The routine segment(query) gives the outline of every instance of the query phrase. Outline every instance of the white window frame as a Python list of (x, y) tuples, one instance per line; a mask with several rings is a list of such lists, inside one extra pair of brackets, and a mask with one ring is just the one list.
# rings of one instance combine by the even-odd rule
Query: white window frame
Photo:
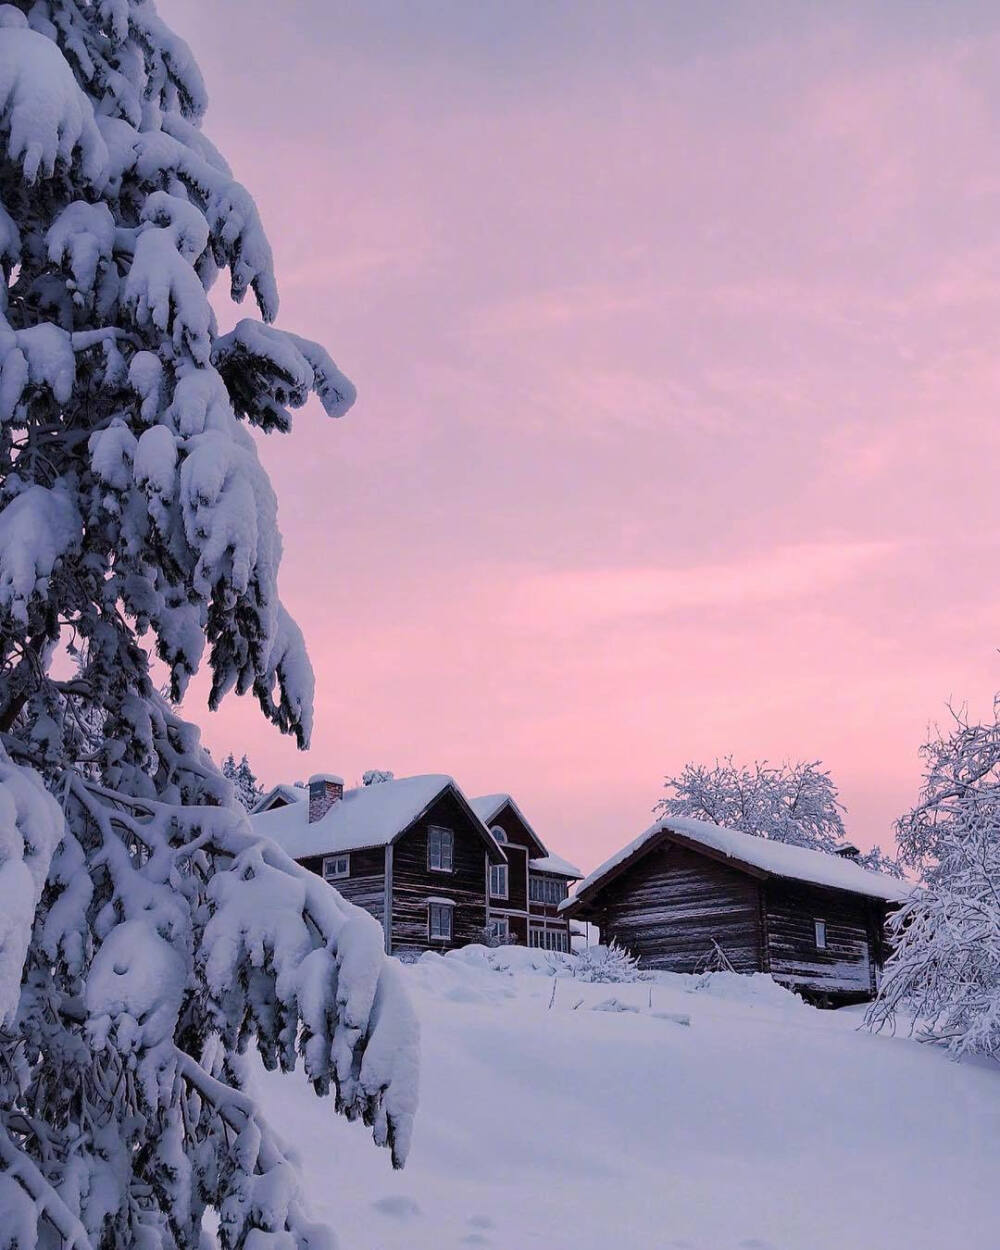
[(498, 825), (491, 827), (491, 832), (495, 840), (500, 844), (504, 844), (508, 842), (508, 838), (504, 829)]
[[(490, 897), (505, 900), (509, 898), (509, 864), (491, 864), (489, 870), (489, 877)], [(494, 888), (494, 874), (498, 874), (496, 880), (498, 884)], [(502, 889), (500, 884), (502, 881)]]
[(570, 953), (571, 947), (569, 935), (566, 929), (537, 925), (531, 925), (529, 929), (529, 947), (562, 953)]
[[(446, 827), (429, 824), (427, 834), (427, 866), (429, 871), (445, 873), (454, 873), (454, 832)], [(435, 843), (437, 847), (437, 856), (434, 855)], [(435, 857), (440, 862), (434, 863)]]
[[(428, 929), (428, 940), (434, 942), (449, 942), (453, 940), (454, 928), (454, 904), (442, 902), (429, 902), (427, 923)], [(439, 916), (448, 916), (447, 933), (434, 933), (434, 924), (435, 910)]]
[(491, 937), (495, 937), (505, 943), (509, 937), (510, 930), (509, 925), (509, 918), (506, 916), (491, 916), (488, 921), (488, 927)]
[(567, 897), (566, 883), (561, 879), (533, 873), (529, 878), (529, 901), (545, 906), (556, 906)]
[(322, 857), (322, 877), (328, 882), (350, 877), (350, 854), (336, 854)]
[(815, 945), (817, 950), (828, 950), (828, 941), (827, 924), (824, 918), (814, 918), (814, 935)]

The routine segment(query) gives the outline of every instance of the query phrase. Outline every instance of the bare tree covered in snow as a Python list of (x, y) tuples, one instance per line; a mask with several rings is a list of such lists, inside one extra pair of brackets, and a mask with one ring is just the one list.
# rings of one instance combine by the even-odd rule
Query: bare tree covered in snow
[(878, 1028), (892, 1022), (900, 1010), (913, 1015), (922, 1033), (955, 1051), (1000, 1052), (1000, 699), (998, 695), (990, 722), (971, 724), (964, 710), (952, 711), (952, 724), (921, 748), (926, 775), (918, 804), (897, 823), (902, 860), (921, 873), (922, 887), (889, 919), (896, 949), (888, 961), (880, 995), (869, 1014), (869, 1023)]
[(859, 854), (854, 861), (867, 870), (895, 877), (900, 880), (905, 874), (899, 861), (891, 856), (878, 846), (874, 846), (869, 851)]
[(263, 795), (263, 791), (245, 753), (238, 763), (231, 752), (223, 762), (221, 770), (224, 777), (232, 783), (236, 798), (245, 810), (251, 811)]
[(710, 766), (688, 763), (679, 775), (664, 779), (668, 796), (660, 800), (654, 809), (658, 814), (691, 817), (773, 840), (832, 852), (845, 838), (837, 787), (818, 761), (772, 766), (765, 761), (756, 761), (752, 766), (736, 765), (730, 755)]
[[(331, 1243), (302, 1210), (294, 1171), (244, 1086), (242, 1054), (254, 1044), (268, 1067), (292, 1068), (301, 1059), (307, 1079), (345, 1115), (363, 1119), (399, 1165), (405, 1159), (416, 1095), (416, 1021), (383, 951), (380, 925), (256, 836), (194, 730), (173, 712), (192, 675), (208, 663), (213, 708), (229, 690), (254, 695), (266, 718), (307, 744), (314, 682), (300, 633), (279, 602), (276, 581), (280, 549), (275, 500), (248, 427), (283, 431), (312, 392), (332, 417), (349, 408), (354, 392), (320, 346), (272, 327), (278, 304), (269, 248), (252, 200), (199, 127), (206, 97), (188, 48), (164, 26), (150, 0), (28, 1), (0, 7), (0, 563), (0, 1241), (7, 1250), (162, 1250), (202, 1246), (204, 1210), (215, 1209), (223, 1248), (313, 1250)], [(261, 316), (219, 336), (207, 293), (219, 271), (228, 268), (234, 301), (253, 290)], [(81, 655), (77, 673), (62, 681), (52, 663), (62, 646)], [(169, 671), (169, 700), (156, 691), (150, 649)]]

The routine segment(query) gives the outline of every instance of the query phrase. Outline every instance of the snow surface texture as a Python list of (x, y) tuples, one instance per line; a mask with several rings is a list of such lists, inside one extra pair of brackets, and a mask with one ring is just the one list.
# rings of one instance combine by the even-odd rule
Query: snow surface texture
[(560, 909), (570, 909), (575, 899), (592, 890), (606, 875), (641, 851), (666, 831), (670, 831), (728, 857), (776, 876), (832, 887), (887, 901), (902, 902), (912, 894), (913, 886), (904, 881), (865, 870), (848, 860), (823, 852), (769, 840), (686, 817), (667, 817), (658, 821), (602, 864), (580, 883), (573, 897), (560, 904)]
[[(411, 824), (447, 789), (455, 784), (450, 777), (443, 775), (420, 775), (412, 777), (391, 780), (347, 790), (319, 820), (309, 823), (309, 803), (301, 800), (252, 816), (252, 822), (257, 830), (277, 842), (287, 854), (296, 859), (311, 855), (342, 852), (386, 845)], [(492, 846), (496, 845), (484, 826), (483, 836)], [(497, 859), (502, 858), (497, 847)]]
[[(432, 954), (401, 970), (419, 1015), (422, 1035), (421, 1111), (406, 1172), (385, 1173), (372, 1152), (348, 1151), (349, 1128), (333, 1122), (290, 1080), (257, 1072), (254, 1083), (273, 1122), (302, 1159), (307, 1190), (317, 1214), (332, 1210), (329, 1159), (337, 1158), (337, 1218), (345, 1250), (455, 1250), (539, 1247), (579, 1250), (929, 1250), (996, 1250), (1000, 1211), (1000, 1071), (954, 1061), (916, 1042), (858, 1031), (861, 1010), (816, 1011), (764, 976), (658, 974), (634, 985), (589, 985), (570, 979), (567, 958), (522, 950), (467, 948), (444, 957)], [(511, 972), (493, 970), (501, 959), (510, 959)]]

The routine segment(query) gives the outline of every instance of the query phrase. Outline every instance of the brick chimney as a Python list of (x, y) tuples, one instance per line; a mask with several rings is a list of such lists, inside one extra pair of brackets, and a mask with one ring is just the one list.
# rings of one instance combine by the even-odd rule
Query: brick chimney
[(344, 786), (343, 779), (337, 775), (321, 773), (309, 777), (309, 823), (313, 823), (319, 820), (327, 813), (334, 803), (342, 799)]

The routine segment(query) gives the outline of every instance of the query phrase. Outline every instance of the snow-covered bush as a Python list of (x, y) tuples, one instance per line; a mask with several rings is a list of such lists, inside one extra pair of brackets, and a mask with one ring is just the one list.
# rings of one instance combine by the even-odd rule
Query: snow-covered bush
[(639, 960), (625, 948), (613, 940), (609, 945), (597, 945), (586, 948), (573, 958), (573, 977), (584, 982), (613, 983), (633, 982), (642, 978), (639, 968)]
[[(151, 651), (166, 669), (173, 702), (207, 662), (213, 707), (229, 690), (253, 695), (268, 718), (303, 745), (309, 740), (313, 679), (299, 630), (281, 606), (276, 581), (281, 546), (274, 497), (248, 427), (283, 431), (312, 391), (332, 417), (349, 408), (354, 392), (321, 347), (271, 326), (278, 305), (269, 249), (252, 200), (200, 129), (206, 94), (188, 48), (163, 24), (150, 0), (29, 0), (0, 7), (0, 655), (0, 1244), (20, 1250), (162, 1250), (199, 1247), (205, 1208), (215, 1208), (223, 1250), (315, 1250), (329, 1241), (303, 1214), (293, 1170), (243, 1086), (241, 1053), (255, 1045), (267, 1067), (291, 1068), (301, 1059), (308, 1080), (346, 1116), (363, 1118), (399, 1165), (405, 1157), (415, 1101), (416, 1024), (375, 922), (255, 835), (193, 729), (158, 692)], [(253, 290), (261, 316), (219, 336), (207, 291), (224, 268), (235, 300)], [(64, 680), (55, 661), (63, 648), (80, 657), (77, 673)]]
[(364, 771), (362, 782), (364, 787), (390, 782), (394, 780), (394, 774), (391, 770), (373, 769)]
[(919, 803), (896, 824), (902, 860), (921, 873), (922, 886), (889, 920), (890, 938), (895, 948), (887, 962), (879, 997), (868, 1014), (869, 1023), (877, 1029), (892, 1023), (900, 1011), (914, 1019), (921, 1034), (956, 1052), (1000, 1053), (1000, 699), (998, 695), (991, 722), (971, 724), (963, 711), (953, 712), (953, 724), (921, 748), (926, 771)]

